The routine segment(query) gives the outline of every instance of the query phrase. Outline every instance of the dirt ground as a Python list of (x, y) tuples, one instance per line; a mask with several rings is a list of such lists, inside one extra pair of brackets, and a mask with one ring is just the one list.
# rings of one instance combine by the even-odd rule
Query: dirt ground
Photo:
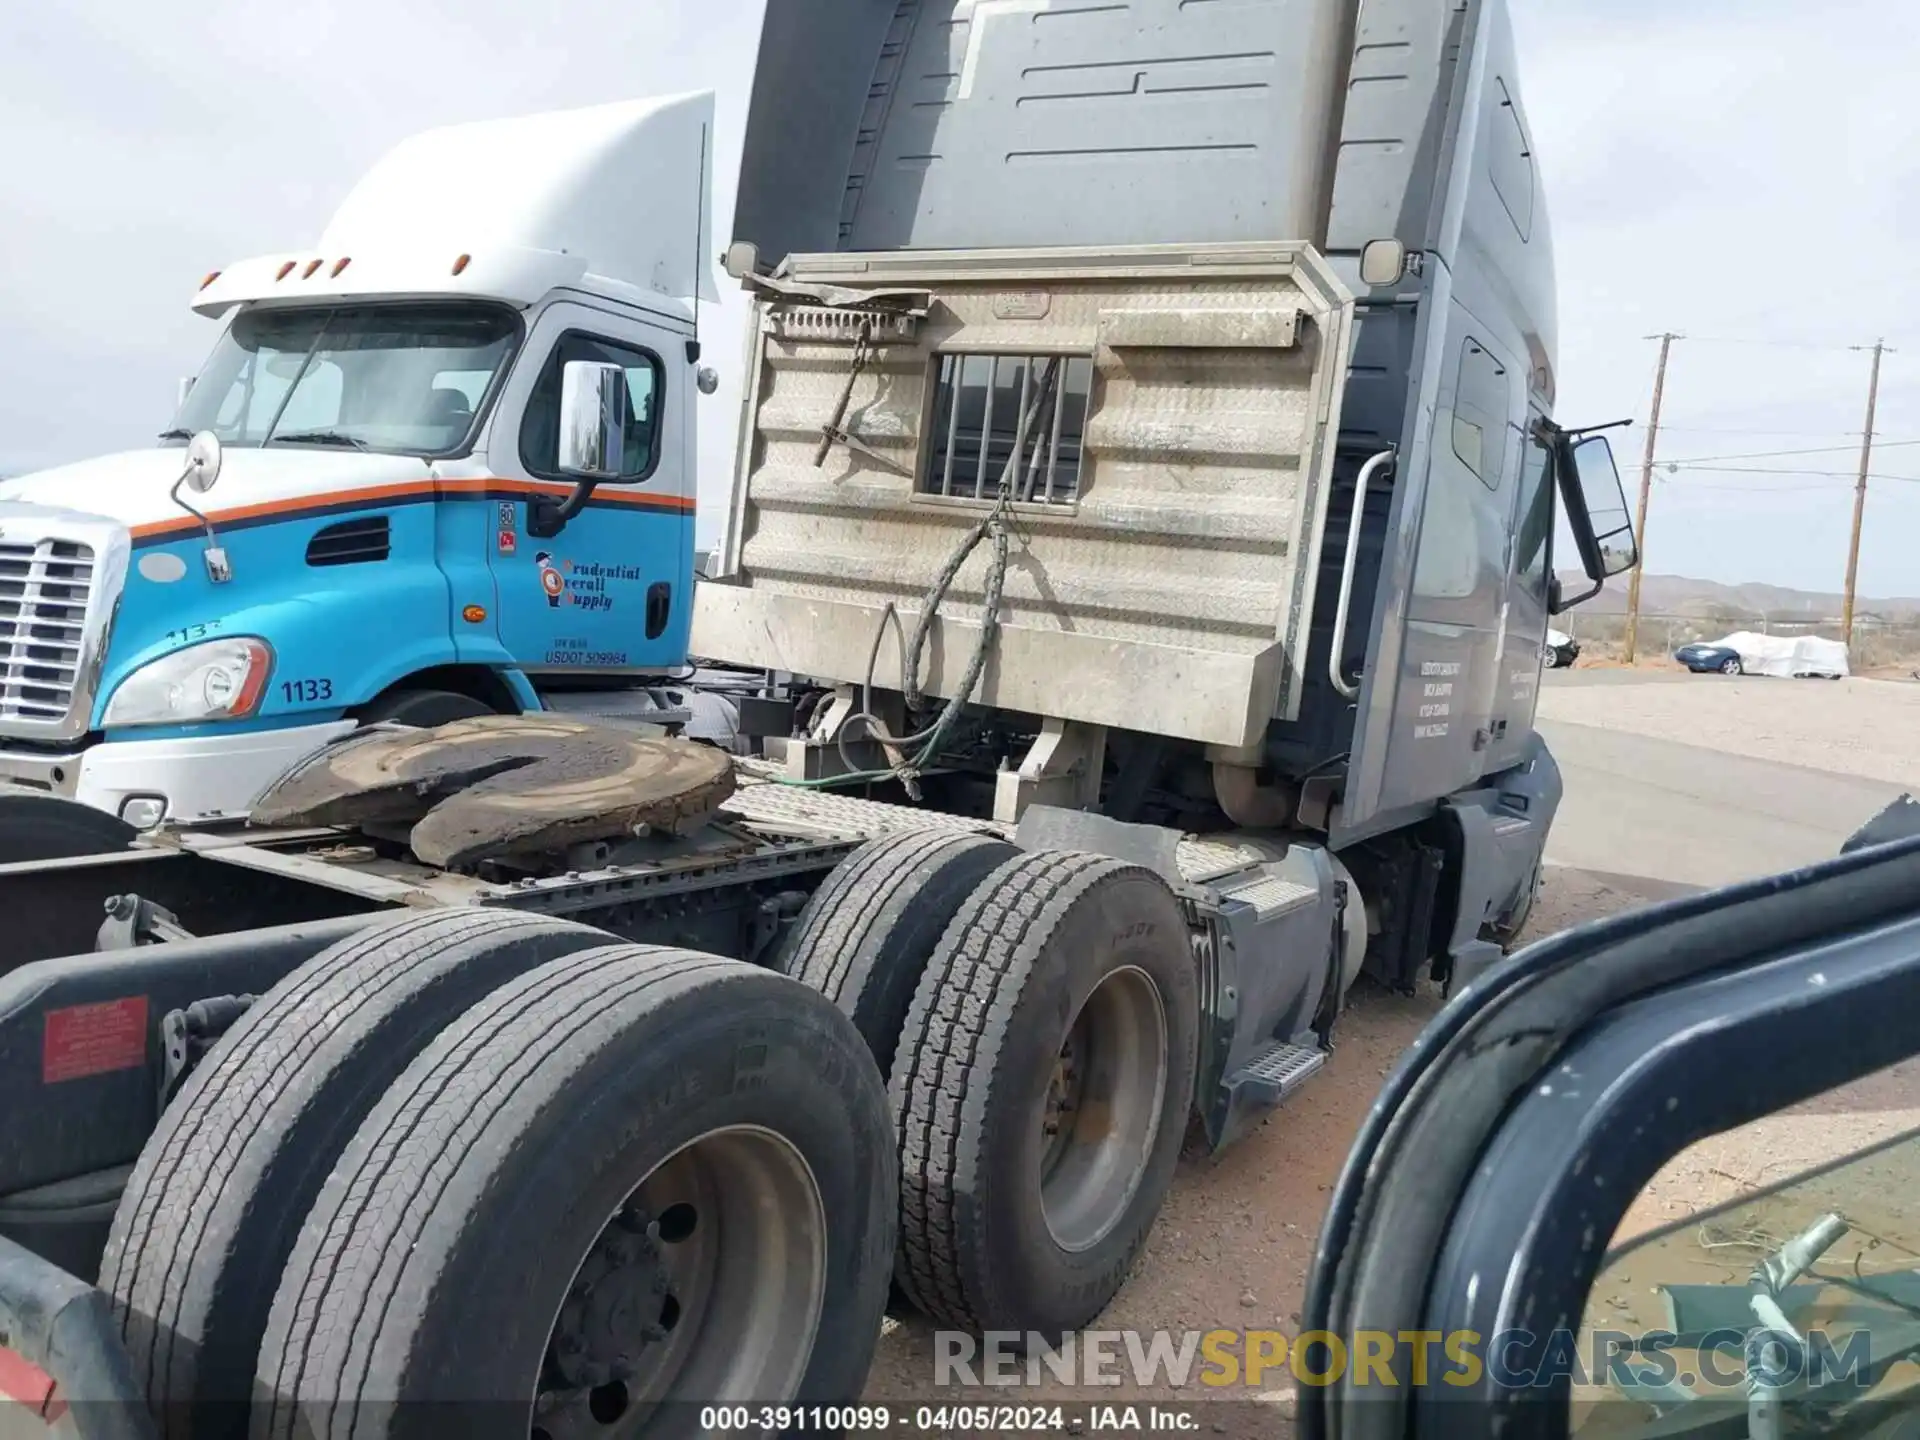
[[(1327, 1071), (1252, 1136), (1217, 1157), (1190, 1142), (1168, 1201), (1128, 1284), (1096, 1326), (1104, 1330), (1274, 1329), (1297, 1335), (1309, 1264), (1326, 1199), (1384, 1076), (1443, 1000), (1430, 986), (1411, 998), (1393, 995), (1362, 982), (1349, 1003)], [(1920, 687), (1852, 680), (1840, 682), (1712, 679), (1545, 689), (1542, 716), (1920, 786)], [(1751, 1269), (1754, 1251), (1701, 1247), (1702, 1216), (1720, 1205), (1876, 1140), (1920, 1126), (1920, 1065), (1876, 1077), (1853, 1092), (1704, 1143), (1672, 1163), (1645, 1192), (1615, 1243), (1662, 1245), (1661, 1256), (1630, 1249), (1595, 1291), (1593, 1315), (1612, 1323), (1657, 1320), (1650, 1284), (1676, 1280), (1721, 1283), (1725, 1272)], [(868, 1400), (898, 1407), (934, 1400), (1112, 1401), (1117, 1395), (1059, 1388), (934, 1392), (935, 1340), (927, 1321), (890, 1322), (868, 1388)], [(1551, 867), (1526, 936), (1531, 939), (1641, 905), (1663, 895), (1658, 885)], [(1279, 1436), (1292, 1434), (1293, 1381), (1275, 1370), (1273, 1388), (1205, 1410), (1213, 1433)], [(1721, 1221), (1735, 1239), (1782, 1232), (1813, 1202), (1804, 1196), (1783, 1210), (1778, 1202), (1753, 1223)], [(1920, 1225), (1887, 1215), (1876, 1222), (1920, 1247)], [(1195, 1399), (1192, 1389), (1161, 1395)]]
[(1920, 748), (1913, 739), (1920, 731), (1920, 685), (1855, 678), (1838, 681), (1702, 676), (1646, 683), (1549, 685), (1541, 690), (1539, 717), (1688, 743), (1740, 756), (1920, 787)]
[[(1327, 1197), (1379, 1087), (1405, 1048), (1444, 1002), (1437, 988), (1426, 985), (1415, 997), (1402, 997), (1363, 981), (1351, 995), (1327, 1069), (1254, 1134), (1216, 1157), (1189, 1141), (1171, 1194), (1130, 1281), (1098, 1323), (1099, 1329), (1155, 1331), (1271, 1328), (1296, 1335), (1312, 1253)], [(867, 1400), (895, 1406), (929, 1400), (936, 1371), (933, 1327), (919, 1318), (890, 1323), (868, 1385)], [(1573, 870), (1550, 870), (1527, 930), (1529, 940), (1645, 903), (1645, 896)], [(1276, 1374), (1275, 1385), (1256, 1400), (1210, 1405), (1213, 1433), (1280, 1437), (1290, 1433), (1294, 1386)], [(1052, 1398), (1108, 1401), (1115, 1397), (1052, 1387), (1023, 1388), (1011, 1398), (1024, 1404)], [(979, 1399), (978, 1390), (951, 1398)]]

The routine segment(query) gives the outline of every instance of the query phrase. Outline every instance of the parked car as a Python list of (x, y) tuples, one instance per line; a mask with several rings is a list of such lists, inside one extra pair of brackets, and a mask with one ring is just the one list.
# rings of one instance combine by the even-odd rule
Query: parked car
[(1720, 673), (1737, 676), (1744, 673), (1744, 665), (1739, 652), (1723, 645), (1696, 643), (1683, 646), (1675, 651), (1674, 658), (1694, 673)]
[(1544, 648), (1544, 663), (1546, 668), (1569, 668), (1574, 664), (1580, 652), (1579, 641), (1567, 634), (1550, 628), (1547, 632)]
[(1674, 656), (1694, 672), (1716, 672), (1731, 675), (1749, 674), (1789, 678), (1819, 678), (1837, 680), (1850, 674), (1848, 648), (1845, 644), (1813, 635), (1781, 636), (1752, 632), (1737, 632), (1717, 642), (1683, 645)]

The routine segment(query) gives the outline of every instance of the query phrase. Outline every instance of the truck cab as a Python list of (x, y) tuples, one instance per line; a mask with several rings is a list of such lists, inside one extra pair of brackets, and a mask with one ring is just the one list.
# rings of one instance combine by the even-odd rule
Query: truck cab
[(206, 276), (191, 301), (197, 313), (227, 322), (156, 447), (101, 457), (0, 483), (0, 781), (78, 798), (141, 827), (243, 812), (267, 782), (325, 743), (375, 720), (433, 724), (471, 715), (595, 704), (683, 666), (691, 615), (694, 490), (693, 405), (713, 375), (698, 366), (697, 306), (713, 285), (702, 255), (710, 193), (711, 94), (702, 93), (436, 130), (405, 141), (365, 175), (312, 247), (248, 259)]

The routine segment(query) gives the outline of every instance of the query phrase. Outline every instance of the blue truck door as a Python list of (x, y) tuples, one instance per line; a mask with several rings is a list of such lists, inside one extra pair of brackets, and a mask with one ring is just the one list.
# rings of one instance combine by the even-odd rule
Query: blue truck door
[[(694, 478), (687, 428), (685, 330), (667, 322), (568, 301), (545, 309), (528, 338), (527, 360), (510, 384), (489, 443), (489, 463), (498, 482), (486, 501), (491, 507), (490, 547), (501, 642), (530, 674), (654, 675), (683, 666), (691, 611)], [(612, 362), (626, 370), (632, 406), (621, 478), (600, 482), (588, 503), (556, 536), (536, 537), (529, 527), (529, 506), (540, 493), (563, 500), (573, 483), (556, 468), (563, 365), (576, 360)]]

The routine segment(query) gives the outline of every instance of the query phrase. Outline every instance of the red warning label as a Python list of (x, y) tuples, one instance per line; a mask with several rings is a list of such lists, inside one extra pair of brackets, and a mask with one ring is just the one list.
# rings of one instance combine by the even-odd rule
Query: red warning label
[(26, 1361), (10, 1349), (0, 1348), (0, 1400), (8, 1400), (25, 1407), (27, 1414), (51, 1425), (63, 1418), (68, 1408), (65, 1402), (56, 1398), (56, 1384), (44, 1371)]
[(43, 1051), (43, 1083), (51, 1084), (139, 1067), (146, 1063), (148, 999), (144, 995), (112, 1001), (64, 1008), (46, 1012)]

